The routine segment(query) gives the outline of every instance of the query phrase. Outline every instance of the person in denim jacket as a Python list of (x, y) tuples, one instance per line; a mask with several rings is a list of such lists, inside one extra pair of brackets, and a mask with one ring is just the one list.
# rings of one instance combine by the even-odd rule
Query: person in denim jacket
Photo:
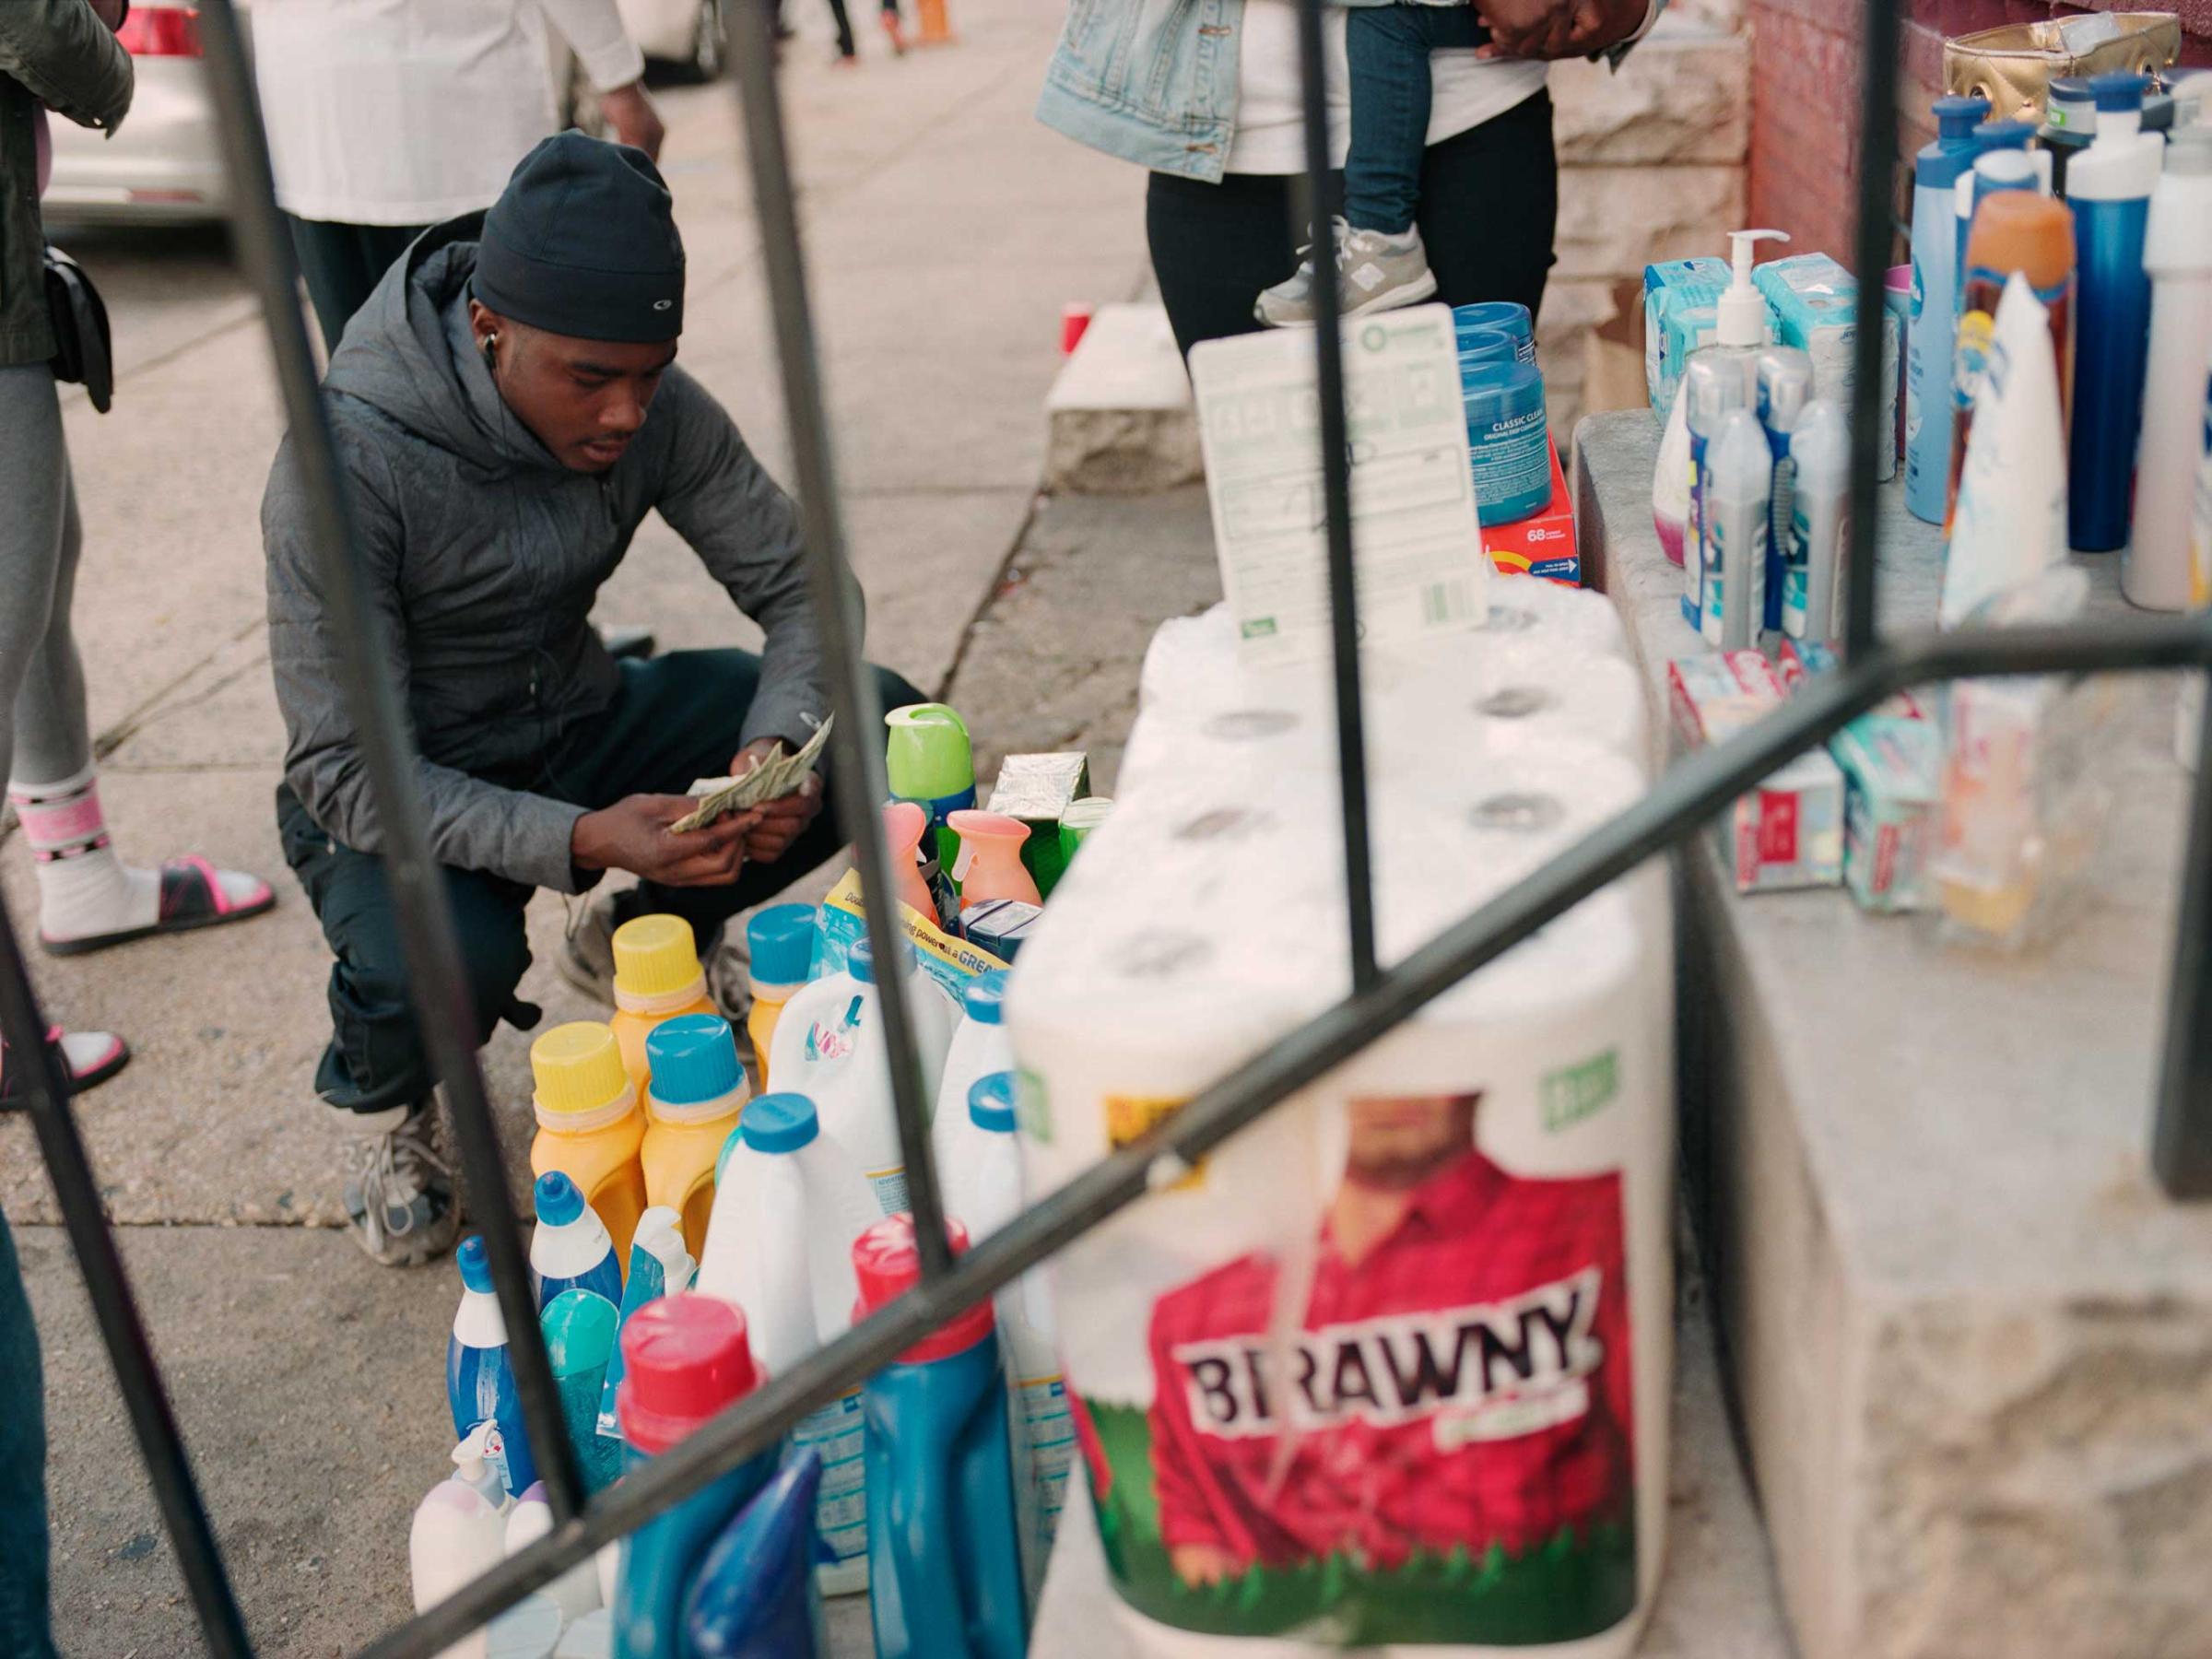
[[(1290, 276), (1300, 263), (1292, 217), (1292, 180), (1305, 167), (1294, 0), (1073, 0), (1036, 111), (1043, 124), (1090, 147), (1148, 169), (1147, 231), (1155, 274), (1180, 347), (1259, 328), (1253, 296)], [(1451, 305), (1513, 300), (1538, 312), (1551, 260), (1558, 183), (1545, 68), (1547, 59), (1606, 53), (1616, 61), (1655, 18), (1665, 0), (1474, 0), (1473, 12), (1490, 35), (1487, 44), (1444, 43), (1430, 53), (1431, 93), (1414, 218), (1438, 297)], [(1343, 164), (1355, 100), (1347, 95), (1346, 4), (1332, 4), (1324, 20), (1333, 158)], [(1392, 0), (1349, 0), (1350, 5), (1406, 9)]]

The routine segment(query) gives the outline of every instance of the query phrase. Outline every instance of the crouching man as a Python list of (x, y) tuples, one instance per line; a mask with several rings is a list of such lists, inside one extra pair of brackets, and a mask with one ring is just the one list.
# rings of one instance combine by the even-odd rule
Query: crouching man
[[(639, 887), (592, 905), (568, 944), (568, 976), (608, 994), (611, 928), (645, 911), (683, 915), (706, 950), (726, 919), (789, 885), (838, 849), (818, 777), (797, 793), (683, 835), (668, 828), (696, 804), (681, 793), (695, 777), (741, 772), (805, 740), (829, 710), (826, 666), (810, 608), (796, 512), (713, 397), (674, 364), (683, 323), (684, 256), (666, 186), (642, 152), (570, 133), (546, 140), (525, 158), (491, 209), (430, 229), (389, 271), (335, 354), (324, 386), (382, 648), (413, 729), (419, 783), (461, 942), (477, 1042), (504, 1017), (525, 1028), (536, 1015), (514, 994), (530, 959), (523, 912), (535, 888), (582, 893), (610, 869), (635, 873)], [(263, 505), (273, 670), (288, 743), (276, 808), (284, 849), (335, 956), (327, 990), (334, 1030), (316, 1074), (317, 1093), (341, 1116), (346, 1202), (359, 1241), (380, 1263), (419, 1264), (451, 1245), (460, 1221), (382, 861), (383, 837), (340, 685), (327, 600), (311, 542), (310, 506), (289, 440), (278, 452)], [(681, 651), (647, 663), (614, 661), (588, 621), (594, 597), (656, 510), (766, 636), (762, 651)], [(887, 671), (878, 677), (887, 709), (922, 699)]]

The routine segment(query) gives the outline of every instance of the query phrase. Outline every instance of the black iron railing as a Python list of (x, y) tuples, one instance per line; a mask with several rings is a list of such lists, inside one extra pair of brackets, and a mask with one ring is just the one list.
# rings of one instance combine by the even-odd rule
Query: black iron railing
[[(1315, 330), (1353, 985), (1349, 997), (1211, 1087), (1138, 1143), (1115, 1153), (954, 1262), (945, 1250), (920, 1066), (900, 976), (880, 981), (900, 1130), (925, 1263), (923, 1283), (587, 1504), (567, 1444), (482, 1077), (453, 929), (429, 848), (407, 732), (364, 604), (347, 501), (299, 305), (293, 253), (276, 206), (265, 135), (231, 0), (200, 0), (246, 268), (261, 298), (303, 478), (345, 693), (374, 791), (417, 1006), (452, 1112), (474, 1217), (488, 1243), (529, 1430), (556, 1517), (550, 1534), (366, 1649), (369, 1659), (424, 1659), (729, 1469), (956, 1312), (979, 1301), (1147, 1191), (1159, 1160), (1191, 1161), (1612, 880), (1683, 841), (1757, 781), (1899, 689), (1973, 675), (2212, 668), (2212, 622), (2171, 618), (1883, 641), (1875, 635), (1877, 399), (1855, 399), (1847, 662), (1750, 731), (1677, 764), (1635, 806), (1387, 971), (1375, 965), (1340, 336), (1327, 324)], [(778, 90), (768, 0), (727, 0), (743, 19), (733, 39), (819, 625), (834, 667), (839, 734), (830, 745), (837, 805), (869, 893), (893, 890), (878, 802), (886, 795), (877, 692), (862, 660)], [(253, 1651), (68, 1105), (66, 1068), (47, 1043), (16, 932), (0, 910), (0, 1030), (27, 1069), (23, 1102), (33, 1123), (161, 1511), (210, 1651), (223, 1659)], [(2194, 782), (2151, 1167), (2175, 1198), (2212, 1197), (2212, 721)], [(1898, 0), (1867, 0), (1862, 75), (1859, 271), (1877, 273), (1889, 263), (1889, 183), (1896, 160)], [(1299, 0), (1310, 205), (1327, 202), (1320, 0)], [(1877, 383), (1882, 287), (1860, 282), (1857, 383)], [(1333, 321), (1340, 300), (1326, 231), (1315, 238), (1316, 309)], [(873, 905), (866, 923), (880, 960), (896, 952), (891, 907)]]

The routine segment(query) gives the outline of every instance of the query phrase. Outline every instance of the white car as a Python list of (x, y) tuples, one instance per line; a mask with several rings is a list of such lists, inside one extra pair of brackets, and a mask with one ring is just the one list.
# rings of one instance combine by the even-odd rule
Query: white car
[(135, 85), (130, 113), (113, 138), (58, 118), (51, 122), (53, 166), (50, 187), (41, 205), (48, 223), (197, 221), (225, 217), (229, 193), (196, 14), (190, 6), (167, 0), (141, 0), (132, 6), (118, 38), (135, 59)]
[(693, 79), (703, 82), (716, 79), (722, 74), (726, 41), (719, 0), (618, 0), (618, 10), (628, 33), (647, 58), (673, 65)]

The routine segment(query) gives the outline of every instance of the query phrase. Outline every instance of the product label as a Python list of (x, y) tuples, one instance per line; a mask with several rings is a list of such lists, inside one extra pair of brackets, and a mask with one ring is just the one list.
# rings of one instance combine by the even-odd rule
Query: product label
[(1612, 1102), (1618, 1094), (1618, 1052), (1609, 1049), (1583, 1062), (1546, 1075), (1540, 1084), (1540, 1111), (1543, 1128), (1554, 1134), (1589, 1118)]
[(1994, 322), (1992, 312), (1977, 309), (1962, 313), (1958, 326), (1951, 386), (1954, 408), (1962, 413), (1971, 411), (1987, 369), (1994, 338)]
[(1682, 605), (1685, 618), (1693, 629), (1701, 629), (1703, 613), (1703, 586), (1705, 568), (1705, 530), (1702, 509), (1701, 464), (1704, 441), (1693, 435), (1690, 441), (1690, 457), (1688, 465), (1688, 508), (1685, 522), (1684, 592)]
[(1017, 1073), (1016, 1111), (1019, 1132), (1040, 1146), (1050, 1146), (1053, 1140), (1053, 1124), (1050, 1100), (1042, 1077), (1028, 1068), (1022, 1068)]
[(1790, 516), (1786, 562), (1783, 574), (1783, 628), (1793, 638), (1802, 638), (1806, 633), (1810, 554), (1811, 525), (1803, 505), (1794, 500)]
[[(1139, 1140), (1155, 1126), (1188, 1104), (1188, 1097), (1145, 1097), (1106, 1096), (1104, 1101), (1109, 1146), (1116, 1151)], [(1201, 1187), (1205, 1179), (1206, 1160), (1202, 1159), (1162, 1190), (1185, 1191)]]
[(822, 1474), (817, 1500), (817, 1527), (826, 1557), (841, 1562), (865, 1555), (866, 1542), (863, 1412), (859, 1392), (855, 1391), (803, 1417), (791, 1431), (794, 1448), (814, 1449), (822, 1460)]
[(911, 1206), (906, 1172), (903, 1166), (900, 1165), (865, 1172), (886, 1218), (907, 1212)]
[(1797, 797), (1794, 793), (1761, 791), (1759, 797), (1757, 859), (1762, 865), (1793, 865), (1798, 862)]
[(1539, 494), (1547, 500), (1550, 493), (1549, 456), (1546, 440), (1546, 411), (1540, 406), (1523, 415), (1490, 423), (1486, 431), (1476, 435), (1470, 453), (1477, 509), (1507, 502)]
[[(1145, 1336), (1145, 1391), (1134, 1399), (1086, 1394), (1076, 1418), (1116, 1589), (1145, 1616), (1184, 1630), (1256, 1637), (1327, 1632), (1331, 1646), (1535, 1646), (1581, 1641), (1618, 1626), (1636, 1607), (1634, 1385), (1621, 1178), (1617, 1171), (1567, 1179), (1522, 1175), (1483, 1151), (1480, 1094), (1356, 1099), (1348, 1104), (1346, 1176), (1327, 1201), (1316, 1258), (1286, 1332), (1277, 1255), (1264, 1251), (1214, 1263), (1153, 1295)], [(1547, 1078), (1540, 1109), (1563, 1118), (1597, 1110), (1619, 1087), (1611, 1051)], [(1264, 1206), (1270, 1194), (1242, 1192), (1234, 1201)]]
[(1060, 1375), (1018, 1380), (1017, 1384), (1018, 1404), (1028, 1450), (1031, 1484), (1038, 1499), (1040, 1540), (1048, 1550), (1056, 1534), (1076, 1445), (1076, 1434), (1066, 1386)]

